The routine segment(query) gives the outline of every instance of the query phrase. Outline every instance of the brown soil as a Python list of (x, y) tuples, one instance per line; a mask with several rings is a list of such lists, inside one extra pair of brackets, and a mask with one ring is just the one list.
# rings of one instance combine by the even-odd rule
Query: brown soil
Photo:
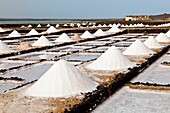
[(140, 85), (136, 85), (128, 84), (129, 87), (133, 89), (142, 89), (146, 90), (144, 89), (149, 90), (170, 90), (170, 87), (158, 86), (154, 86)]
[(76, 104), (79, 104), (84, 97), (84, 96), (79, 97), (61, 98), (43, 98), (27, 97), (21, 94), (23, 93), (25, 89), (26, 89), (31, 85), (28, 85), (21, 88), (14, 90), (9, 91), (3, 94), (0, 94), (0, 113), (47, 113), (51, 112), (58, 113), (62, 113), (66, 107), (68, 110), (71, 107)]
[(17, 49), (20, 50), (26, 50), (32, 48), (32, 47), (29, 43), (25, 42), (22, 42), (18, 47), (17, 45)]
[(168, 64), (162, 63), (162, 65), (166, 66), (170, 66), (170, 64)]
[(146, 57), (140, 57), (128, 56), (129, 60), (133, 62), (135, 62), (141, 64), (145, 62), (146, 62), (146, 58), (149, 58), (145, 56)]
[(114, 81), (117, 74), (121, 72), (117, 71), (106, 71), (96, 70), (98, 71), (94, 70), (90, 70), (84, 67), (86, 66), (86, 65), (90, 63), (91, 62), (86, 62), (86, 63), (79, 65), (79, 69), (87, 75), (88, 75), (93, 78), (93, 77), (98, 79), (100, 80), (95, 82), (97, 82), (101, 85), (106, 86), (110, 84), (110, 83)]

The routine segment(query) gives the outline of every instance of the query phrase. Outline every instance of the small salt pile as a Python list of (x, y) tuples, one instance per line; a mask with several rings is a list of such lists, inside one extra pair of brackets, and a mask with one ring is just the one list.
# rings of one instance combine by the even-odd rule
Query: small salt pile
[(42, 27), (41, 24), (38, 24), (37, 27)]
[(166, 34), (169, 38), (170, 36), (170, 29)]
[(8, 37), (20, 37), (22, 35), (19, 33), (17, 32), (19, 31), (13, 30), (14, 31), (7, 36)]
[(27, 36), (36, 35), (41, 35), (34, 29), (32, 29), (27, 35), (26, 33)]
[(0, 26), (0, 32), (4, 32), (4, 28), (3, 30)]
[(138, 39), (130, 45), (123, 53), (125, 55), (139, 56), (142, 55), (140, 56), (145, 56), (146, 55), (147, 56), (153, 53), (154, 52), (150, 49)]
[(114, 33), (122, 31), (115, 25), (106, 32), (108, 33)]
[(28, 25), (29, 28), (33, 27), (31, 26), (33, 25)]
[(88, 31), (86, 31), (79, 37), (84, 38), (94, 38), (94, 36)]
[(74, 40), (81, 40), (82, 38), (77, 34), (74, 34), (74, 36), (70, 37)]
[(54, 33), (59, 31), (53, 26), (50, 26), (47, 30), (46, 32), (49, 33)]
[(161, 33), (157, 35), (155, 39), (159, 42), (162, 43), (169, 43), (170, 41), (170, 37), (169, 37), (163, 33)]
[(21, 42), (20, 45), (17, 46), (17, 49), (22, 50), (28, 49), (32, 47), (29, 43), (25, 42)]
[(99, 29), (92, 35), (97, 36), (103, 36), (107, 34), (100, 29)]
[(129, 60), (129, 59), (120, 52), (121, 51), (117, 49), (117, 48), (113, 46), (111, 47), (96, 60), (94, 61), (90, 64), (86, 66), (86, 68), (94, 70), (107, 70), (112, 71), (117, 70), (126, 69), (130, 67), (132, 67), (136, 64), (130, 61)]
[(155, 49), (162, 48), (162, 47), (153, 36), (150, 36), (150, 38), (149, 36), (147, 40), (145, 40), (144, 44), (151, 49)]
[(42, 97), (67, 97), (72, 96), (79, 95), (82, 93), (93, 92), (91, 91), (95, 90), (98, 84), (97, 83), (93, 81), (82, 73), (72, 64), (64, 60), (59, 60), (36, 82), (29, 88), (25, 91), (25, 95), (29, 96)]
[(8, 52), (12, 52), (13, 50), (8, 47), (4, 42), (0, 40), (0, 51), (1, 53)]
[(55, 45), (53, 43), (48, 40), (45, 36), (41, 36), (37, 41), (32, 44), (32, 46), (48, 46)]
[(66, 33), (64, 33), (58, 37), (55, 41), (56, 42), (68, 42), (75, 41), (69, 37)]
[(46, 27), (50, 27), (52, 25), (48, 24), (47, 23)]

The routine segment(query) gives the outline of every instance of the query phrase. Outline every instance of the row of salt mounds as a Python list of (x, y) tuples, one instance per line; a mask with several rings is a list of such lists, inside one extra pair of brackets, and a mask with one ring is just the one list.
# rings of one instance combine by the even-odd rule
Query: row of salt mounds
[(169, 43), (170, 42), (170, 38), (166, 35), (163, 33), (161, 33), (157, 35), (155, 39), (159, 42), (162, 43)]
[(145, 40), (144, 44), (151, 49), (157, 49), (162, 48), (162, 47), (153, 36), (150, 36), (150, 38), (149, 36), (147, 40)]
[(153, 53), (154, 52), (150, 49), (138, 39), (130, 45), (123, 53), (125, 55), (140, 56), (140, 55), (143, 56), (147, 56)]
[(86, 68), (94, 70), (105, 70), (112, 71), (117, 70), (126, 69), (130, 67), (132, 67), (136, 64), (130, 61), (129, 60), (129, 59), (120, 52), (116, 47), (113, 46), (111, 47), (96, 60), (94, 61), (90, 64), (86, 66)]
[(88, 31), (86, 31), (79, 37), (84, 38), (94, 38), (94, 36)]
[(100, 29), (99, 29), (92, 35), (97, 36), (102, 36), (106, 35), (106, 33)]
[(7, 37), (20, 37), (22, 35), (19, 33), (17, 32), (19, 31), (13, 30), (14, 31), (10, 33)]
[(0, 40), (0, 52), (13, 52), (13, 50), (8, 47), (4, 42)]
[(64, 33), (58, 37), (55, 41), (56, 42), (68, 42), (75, 41), (69, 37), (66, 33)]
[(170, 36), (170, 29), (166, 34), (169, 38)]
[(82, 93), (86, 93), (95, 90), (98, 84), (87, 77), (83, 74), (73, 65), (63, 60), (59, 60), (43, 75), (42, 76), (38, 81), (25, 91), (25, 95), (31, 96), (44, 97), (66, 97), (78, 95)]
[(40, 35), (35, 29), (31, 29), (31, 31), (27, 34), (26, 35), (26, 36), (39, 35)]
[(110, 33), (114, 33), (122, 31), (115, 25), (107, 31), (105, 32)]
[(48, 33), (53, 33), (58, 32), (58, 31), (54, 26), (50, 26), (46, 31)]
[(37, 41), (32, 44), (32, 46), (50, 46), (55, 45), (49, 41), (45, 36), (41, 36)]

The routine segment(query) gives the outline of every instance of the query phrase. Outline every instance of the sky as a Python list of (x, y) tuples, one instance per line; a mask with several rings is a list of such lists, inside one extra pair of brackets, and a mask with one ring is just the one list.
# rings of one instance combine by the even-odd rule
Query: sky
[(0, 0), (0, 18), (121, 18), (126, 16), (127, 15), (131, 15), (150, 14), (154, 15), (155, 14), (169, 13), (170, 15), (170, 0)]

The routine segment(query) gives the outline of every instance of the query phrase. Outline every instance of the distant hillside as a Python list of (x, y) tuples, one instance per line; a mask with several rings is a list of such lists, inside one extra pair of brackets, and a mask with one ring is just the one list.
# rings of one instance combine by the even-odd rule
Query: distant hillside
[(166, 14), (154, 15), (149, 15), (150, 17), (150, 19), (155, 20), (170, 20), (170, 14), (168, 14), (164, 13)]

